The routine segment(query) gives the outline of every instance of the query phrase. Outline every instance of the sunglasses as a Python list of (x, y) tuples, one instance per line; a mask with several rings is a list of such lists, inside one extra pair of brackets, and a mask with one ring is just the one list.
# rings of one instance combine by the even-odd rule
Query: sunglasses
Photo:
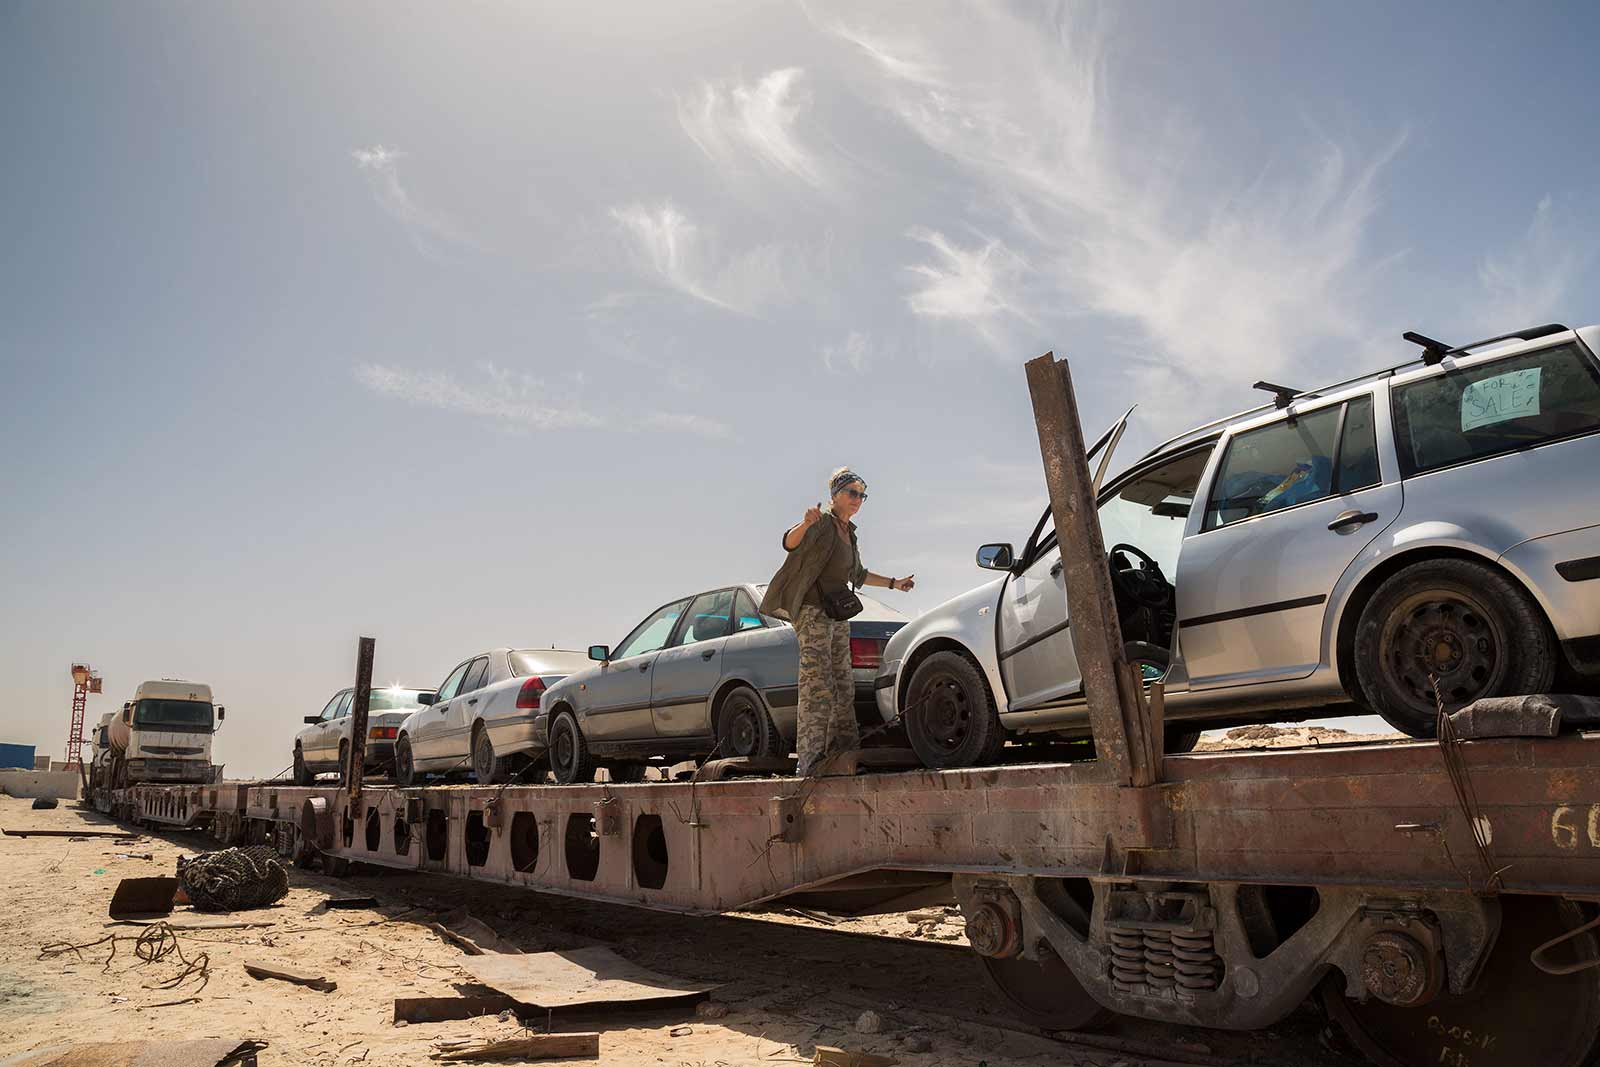
[(864, 491), (859, 491), (852, 488), (847, 488), (841, 491), (852, 499), (864, 502), (868, 497), (868, 493)]

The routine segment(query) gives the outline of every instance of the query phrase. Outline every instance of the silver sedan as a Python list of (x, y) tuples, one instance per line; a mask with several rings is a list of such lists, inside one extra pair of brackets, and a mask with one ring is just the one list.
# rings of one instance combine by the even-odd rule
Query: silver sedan
[[(350, 740), (353, 687), (334, 694), (320, 714), (305, 716), (306, 727), (296, 734), (293, 755), (293, 772), (295, 784), (310, 785), (318, 773), (341, 772), (346, 764)], [(370, 690), (368, 737), (365, 747), (364, 770), (388, 773), (393, 765), (394, 745), (400, 724), (411, 711), (423, 706), (431, 692), (405, 687), (387, 687)]]

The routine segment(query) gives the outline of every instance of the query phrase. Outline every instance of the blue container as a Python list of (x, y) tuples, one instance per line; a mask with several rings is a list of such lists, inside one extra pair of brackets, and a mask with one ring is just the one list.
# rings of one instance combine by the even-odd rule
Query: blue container
[(16, 768), (30, 770), (34, 769), (34, 762), (35, 746), (7, 743), (0, 743), (0, 769), (11, 769)]

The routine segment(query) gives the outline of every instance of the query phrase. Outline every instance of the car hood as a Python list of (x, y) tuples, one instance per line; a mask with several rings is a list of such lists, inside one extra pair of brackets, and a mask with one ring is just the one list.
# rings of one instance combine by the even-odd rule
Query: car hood
[(883, 659), (887, 661), (903, 658), (906, 649), (920, 641), (924, 631), (931, 627), (941, 625), (944, 621), (984, 606), (993, 606), (997, 601), (1006, 577), (999, 577), (942, 603), (924, 612), (899, 630), (891, 637), (884, 650)]

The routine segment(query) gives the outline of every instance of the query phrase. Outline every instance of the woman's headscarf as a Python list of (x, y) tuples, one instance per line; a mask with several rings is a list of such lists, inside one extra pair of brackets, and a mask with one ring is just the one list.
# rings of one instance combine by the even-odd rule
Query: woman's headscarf
[(865, 481), (851, 469), (846, 466), (838, 469), (831, 475), (829, 494), (830, 498), (853, 483), (860, 482), (864, 490), (866, 486)]

